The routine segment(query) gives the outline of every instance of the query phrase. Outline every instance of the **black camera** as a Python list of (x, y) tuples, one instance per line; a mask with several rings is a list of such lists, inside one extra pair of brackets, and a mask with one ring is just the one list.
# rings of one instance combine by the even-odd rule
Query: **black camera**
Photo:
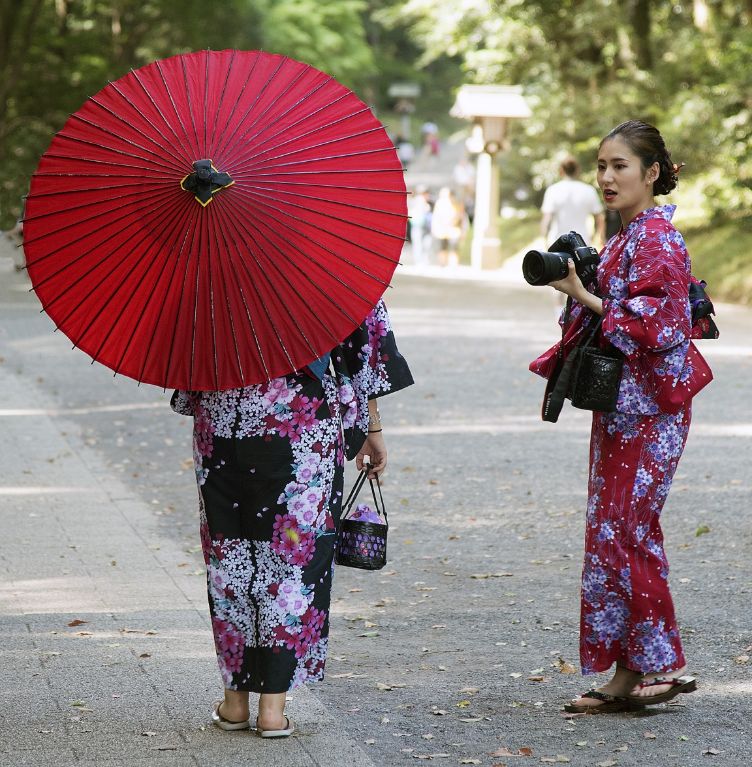
[(596, 249), (587, 245), (582, 237), (574, 231), (570, 232), (561, 236), (549, 246), (549, 251), (529, 250), (523, 260), (522, 268), (524, 279), (531, 285), (542, 286), (566, 277), (568, 273), (568, 259), (573, 259), (577, 274), (585, 286), (595, 279), (599, 257)]

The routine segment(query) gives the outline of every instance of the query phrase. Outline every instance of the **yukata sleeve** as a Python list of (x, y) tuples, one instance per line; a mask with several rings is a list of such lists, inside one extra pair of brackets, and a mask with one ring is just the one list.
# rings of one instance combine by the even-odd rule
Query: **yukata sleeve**
[(670, 226), (650, 225), (637, 235), (626, 282), (614, 277), (603, 301), (602, 334), (630, 359), (643, 352), (664, 353), (677, 347), (688, 345), (691, 329), (688, 293), (690, 275), (687, 251), (680, 233)]
[(352, 459), (361, 448), (368, 432), (368, 401), (403, 389), (414, 383), (413, 378), (407, 363), (397, 347), (389, 316), (383, 301), (379, 301), (363, 322), (340, 344), (332, 352), (332, 360), (336, 376), (348, 459)]
[(172, 395), (170, 403), (171, 409), (178, 414), (189, 416), (194, 416), (200, 399), (200, 393), (183, 390), (175, 390)]

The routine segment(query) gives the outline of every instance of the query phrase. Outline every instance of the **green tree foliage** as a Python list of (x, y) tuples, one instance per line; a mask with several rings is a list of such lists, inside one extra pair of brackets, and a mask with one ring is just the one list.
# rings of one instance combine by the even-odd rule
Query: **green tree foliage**
[(461, 56), (468, 81), (479, 83), (515, 83), (523, 85), (535, 115), (516, 128), (515, 153), (526, 162), (515, 162), (518, 183), (530, 183), (538, 190), (555, 175), (554, 154), (564, 150), (580, 155), (585, 167), (592, 167), (597, 140), (617, 123), (630, 118), (641, 118), (659, 125), (676, 160), (686, 161), (689, 183), (702, 191), (707, 213), (718, 216), (748, 213), (752, 205), (752, 3), (729, 0), (696, 0), (670, 3), (657, 0), (451, 0), (410, 0), (391, 10), (390, 21), (410, 24), (413, 36), (424, 50), (424, 64), (449, 55)]
[(196, 49), (262, 49), (291, 56), (325, 70), (359, 92), (371, 84), (377, 71), (365, 29), (366, 0), (224, 0), (215, 3), (204, 0), (0, 0), (0, 155), (5, 171), (0, 187), (0, 227), (8, 228), (19, 214), (30, 176), (56, 130), (60, 129), (70, 113), (111, 80), (155, 59)]

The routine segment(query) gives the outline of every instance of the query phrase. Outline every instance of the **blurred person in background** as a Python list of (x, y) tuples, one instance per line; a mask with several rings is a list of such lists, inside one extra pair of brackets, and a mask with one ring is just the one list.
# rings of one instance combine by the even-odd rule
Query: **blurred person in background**
[[(587, 244), (595, 243), (600, 249), (605, 243), (605, 218), (603, 206), (594, 187), (579, 180), (579, 164), (574, 157), (568, 156), (560, 163), (560, 174), (562, 179), (548, 187), (545, 192), (542, 205), (541, 234), (546, 244), (555, 241), (560, 235), (573, 231), (581, 235)], [(594, 220), (594, 226), (591, 225), (591, 216)]]
[(413, 263), (417, 266), (424, 266), (429, 264), (428, 252), (430, 247), (430, 242), (425, 242), (429, 238), (431, 215), (432, 211), (427, 188), (419, 185), (410, 196), (407, 205), (407, 210), (410, 223), (410, 237)]
[(440, 266), (456, 266), (459, 261), (458, 250), (463, 231), (463, 226), (465, 219), (464, 211), (457, 201), (449, 187), (442, 187), (433, 208), (431, 219), (431, 235), (438, 244), (438, 261)]

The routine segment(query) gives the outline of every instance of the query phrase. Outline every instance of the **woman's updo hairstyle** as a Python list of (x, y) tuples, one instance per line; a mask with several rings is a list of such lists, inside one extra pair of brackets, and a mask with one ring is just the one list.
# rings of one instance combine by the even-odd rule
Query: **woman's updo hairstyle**
[(678, 174), (683, 164), (677, 165), (671, 160), (671, 156), (658, 129), (647, 123), (637, 120), (629, 120), (618, 125), (601, 141), (601, 145), (607, 140), (612, 139), (618, 136), (629, 146), (632, 152), (640, 158), (644, 172), (655, 163), (659, 164), (659, 175), (653, 185), (653, 195), (660, 195), (668, 194), (676, 187), (678, 180)]

